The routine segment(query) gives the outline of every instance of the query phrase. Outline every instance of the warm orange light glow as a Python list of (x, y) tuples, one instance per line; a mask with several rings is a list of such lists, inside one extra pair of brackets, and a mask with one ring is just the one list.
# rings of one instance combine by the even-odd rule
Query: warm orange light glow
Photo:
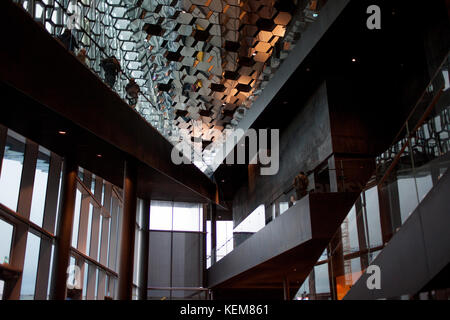
[(351, 273), (336, 277), (336, 288), (337, 296), (338, 300), (342, 300), (355, 282), (360, 278), (363, 272), (364, 271), (360, 271)]

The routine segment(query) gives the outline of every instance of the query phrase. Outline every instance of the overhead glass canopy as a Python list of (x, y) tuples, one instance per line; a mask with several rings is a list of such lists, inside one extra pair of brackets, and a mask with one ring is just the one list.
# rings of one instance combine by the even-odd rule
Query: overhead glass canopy
[(87, 65), (104, 80), (104, 72), (100, 65), (101, 60), (114, 55), (120, 63), (122, 70), (114, 89), (122, 98), (126, 97), (125, 87), (130, 78), (135, 78), (141, 92), (135, 110), (174, 145), (181, 142), (193, 145), (192, 152), (198, 156), (194, 164), (210, 176), (213, 172), (212, 160), (224, 139), (219, 139), (225, 131), (232, 132), (260, 94), (309, 24), (315, 21), (326, 0), (119, 0), (14, 0), (20, 4), (53, 35), (60, 35), (66, 27), (70, 26), (81, 48), (87, 49)]

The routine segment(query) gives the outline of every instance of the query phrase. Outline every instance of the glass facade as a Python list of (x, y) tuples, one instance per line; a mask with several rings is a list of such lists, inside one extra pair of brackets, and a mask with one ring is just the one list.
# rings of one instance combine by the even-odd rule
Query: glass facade
[(32, 201), (31, 205), (30, 220), (39, 226), (42, 226), (43, 218), (44, 214), (45, 200), (47, 185), (50, 163), (50, 153), (51, 152), (40, 146), (39, 149), (36, 166), (33, 191)]
[[(49, 299), (57, 228), (62, 180), (62, 165), (63, 159), (56, 154), (38, 145), (13, 131), (1, 126), (1, 130), (6, 133), (6, 138), (1, 147), (3, 151), (0, 176), (0, 264), (20, 273), (19, 282), (9, 279), (1, 279), (4, 287), (9, 283), (20, 286), (20, 300)], [(71, 241), (71, 264), (75, 273), (69, 275), (72, 279), (73, 287), (68, 289), (68, 298), (76, 298), (80, 289), (82, 299), (102, 299), (106, 296), (114, 297), (117, 278), (117, 256), (120, 220), (122, 206), (122, 193), (121, 189), (80, 167), (77, 180), (74, 219)]]
[(1, 219), (0, 220), (0, 233), (2, 236), (2, 240), (0, 243), (0, 259), (1, 263), (9, 263), (10, 259), (11, 249), (11, 245), (14, 226)]
[(233, 226), (233, 221), (216, 221), (216, 238), (217, 236), (216, 245), (216, 262), (221, 259), (233, 250), (234, 235)]
[[(0, 141), (3, 157), (0, 161), (0, 224), (2, 229), (0, 235), (1, 266), (12, 270), (12, 278), (8, 277), (1, 279), (10, 292), (12, 287), (17, 294), (15, 298), (24, 300), (35, 299), (46, 299), (48, 295), (51, 273), (51, 266), (53, 255), (53, 247), (55, 224), (57, 217), (57, 200), (59, 189), (61, 162), (61, 158), (55, 154), (7, 128), (0, 126), (0, 130), (5, 134), (5, 141)], [(55, 182), (48, 180), (50, 171), (54, 172), (56, 176)], [(21, 276), (16, 278), (17, 273)]]
[[(212, 254), (215, 254), (215, 262), (217, 262), (231, 252), (255, 233), (262, 229), (266, 225), (265, 210), (264, 205), (260, 205), (241, 222), (236, 227), (233, 220), (220, 220), (216, 221), (216, 247), (211, 248), (211, 240), (208, 236), (207, 247), (207, 269), (212, 265)], [(210, 234), (211, 222), (209, 219), (207, 222), (207, 233)]]
[[(376, 159), (377, 166), (374, 175), (367, 184), (327, 247), (327, 256), (325, 260), (321, 258), (302, 285), (296, 297), (302, 297), (306, 287), (311, 287), (307, 297), (314, 300), (322, 297), (315, 296), (311, 279), (314, 275), (317, 282), (317, 266), (325, 266), (329, 269), (325, 277), (324, 267), (319, 277), (324, 277), (322, 283), (328, 282), (329, 286), (322, 285), (330, 299), (343, 299), (347, 293), (394, 235), (415, 211), (450, 166), (449, 152), (450, 148), (450, 107), (448, 95), (444, 93), (448, 90), (448, 74), (449, 62), (447, 58), (414, 109), (390, 148)], [(402, 297), (386, 297), (396, 299)]]
[(189, 203), (158, 201), (152, 200), (150, 210), (149, 270), (148, 287), (148, 300), (208, 299), (208, 291), (204, 286), (204, 277), (203, 272), (206, 261), (206, 223), (202, 206), (194, 203)]
[(38, 262), (39, 258), (40, 238), (37, 236), (29, 232), (28, 234), (26, 251), (22, 277), (22, 284), (20, 296), (20, 300), (30, 300), (34, 299), (35, 287), (36, 283)]
[[(130, 97), (125, 87), (133, 77), (141, 88), (134, 110), (174, 144), (180, 140), (179, 129), (188, 129), (192, 136), (214, 147), (201, 147), (206, 159), (195, 163), (203, 172), (210, 173), (216, 140), (209, 136), (213, 128), (234, 129), (240, 121), (233, 113), (241, 107), (242, 115), (251, 107), (309, 25), (316, 20), (327, 1), (293, 1), (294, 9), (280, 9), (280, 1), (263, 2), (257, 11), (246, 2), (225, 3), (214, 1), (195, 2), (188, 8), (182, 7), (183, 1), (117, 0), (13, 0), (28, 12), (36, 22), (81, 60), (88, 69), (105, 82), (129, 105)], [(354, 187), (360, 194), (321, 255), (299, 284), (296, 300), (342, 300), (391, 239), (406, 223), (448, 170), (450, 142), (449, 61), (445, 61), (388, 150), (374, 159), (376, 167), (367, 185)], [(280, 191), (240, 221), (207, 214), (206, 205), (173, 201), (147, 200), (138, 198), (134, 234), (134, 246), (128, 247), (133, 265), (132, 275), (133, 299), (138, 299), (144, 293), (152, 300), (209, 299), (206, 270), (288, 210), (296, 202), (291, 200), (294, 190)], [(60, 230), (59, 222), (63, 219), (61, 202), (65, 159), (56, 153), (0, 124), (0, 299), (43, 300), (51, 297)], [(76, 173), (74, 217), (70, 240), (67, 299), (101, 300), (118, 298), (119, 268), (123, 258), (122, 235), (127, 206), (124, 202), (124, 190), (81, 166)], [(341, 173), (336, 160), (308, 191), (325, 193), (354, 191), (345, 183), (352, 178), (340, 159)], [(116, 81), (111, 82), (101, 60), (114, 56), (122, 67)], [(149, 255), (148, 270), (142, 270), (144, 251)], [(70, 28), (73, 36), (66, 44), (61, 37)], [(325, 171), (317, 167), (311, 174), (316, 178)], [(244, 37), (250, 44), (240, 51)], [(70, 49), (75, 40), (80, 48)], [(146, 284), (141, 281), (145, 273), (148, 277)], [(86, 57), (79, 56), (84, 49)], [(333, 155), (325, 160), (331, 163)]]
[(114, 297), (117, 278), (117, 263), (119, 227), (122, 205), (121, 189), (111, 184), (100, 177), (90, 173), (87, 169), (80, 168), (80, 172), (77, 184), (75, 207), (75, 214), (72, 238), (74, 265), (79, 268), (80, 278), (80, 287), (74, 287), (75, 290), (82, 290), (82, 298), (90, 300), (95, 299), (103, 300), (107, 297)]
[(17, 210), (17, 202), (18, 202), (20, 186), (25, 149), (25, 139), (10, 130), (8, 133), (4, 153), (2, 167), (2, 173), (0, 176), (0, 202), (12, 210)]

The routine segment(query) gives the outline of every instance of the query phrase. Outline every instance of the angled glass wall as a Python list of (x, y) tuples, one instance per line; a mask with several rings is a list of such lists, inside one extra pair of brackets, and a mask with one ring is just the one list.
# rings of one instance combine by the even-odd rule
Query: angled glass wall
[(0, 232), (1, 262), (0, 267), (3, 271), (3, 298), (9, 298), (13, 290), (16, 299), (47, 299), (51, 273), (51, 262), (53, 254), (53, 246), (57, 215), (57, 206), (59, 190), (61, 166), (61, 158), (57, 155), (29, 140), (4, 126), (0, 126), (1, 136), (5, 138), (0, 140), (0, 155), (4, 155), (0, 161), (0, 216), (2, 232)]
[[(59, 213), (62, 178), (62, 158), (56, 154), (3, 126), (0, 126), (0, 148), (2, 157), (0, 161), (0, 267), (3, 299), (49, 299), (55, 245)], [(114, 298), (118, 276), (117, 271), (118, 264), (117, 259), (120, 224), (120, 218), (122, 210), (122, 190), (85, 169), (79, 168), (77, 183), (74, 219), (70, 252), (71, 256), (71, 267), (69, 271), (69, 284), (66, 296), (71, 299), (97, 299)], [(11, 290), (21, 293), (12, 298)]]
[[(376, 158), (376, 171), (366, 186), (329, 244), (325, 253), (319, 260), (309, 276), (301, 286), (296, 297), (302, 299), (343, 299), (347, 293), (389, 241), (401, 228), (421, 202), (439, 181), (444, 174), (449, 174), (450, 162), (450, 97), (449, 60), (448, 55), (418, 102), (389, 149)], [(318, 296), (317, 287), (318, 276), (321, 283), (329, 282), (327, 293)], [(385, 297), (389, 299), (412, 299), (419, 292), (399, 297)], [(439, 296), (439, 289), (423, 294), (426, 298)], [(329, 272), (316, 273), (317, 266), (326, 266)], [(310, 281), (313, 277), (316, 282)]]

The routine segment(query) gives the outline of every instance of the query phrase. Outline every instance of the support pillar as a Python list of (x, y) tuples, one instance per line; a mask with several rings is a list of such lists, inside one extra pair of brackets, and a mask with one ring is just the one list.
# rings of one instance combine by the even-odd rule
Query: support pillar
[(290, 288), (289, 281), (287, 276), (286, 275), (283, 279), (283, 287), (284, 299), (285, 301), (289, 301), (290, 299)]
[(141, 245), (141, 249), (140, 256), (141, 254), (140, 265), (140, 275), (139, 284), (141, 289), (139, 296), (139, 300), (147, 300), (148, 296), (148, 283), (149, 261), (149, 228), (150, 212), (151, 208), (150, 204), (150, 200), (144, 199), (142, 202), (143, 217), (142, 222), (143, 233), (142, 235), (143, 237)]
[(55, 247), (52, 277), (51, 295), (51, 299), (58, 300), (63, 300), (66, 298), (67, 276), (67, 269), (69, 265), (70, 251), (76, 197), (77, 177), (78, 167), (74, 159), (68, 157), (64, 159), (63, 178), (60, 203), (61, 203), (60, 216), (57, 229), (57, 238)]
[(118, 258), (119, 268), (118, 290), (117, 294), (119, 300), (132, 300), (133, 282), (133, 275), (135, 236), (136, 220), (137, 198), (137, 192), (136, 188), (137, 174), (135, 165), (129, 161), (125, 161), (123, 191), (123, 212), (120, 233), (119, 260)]

